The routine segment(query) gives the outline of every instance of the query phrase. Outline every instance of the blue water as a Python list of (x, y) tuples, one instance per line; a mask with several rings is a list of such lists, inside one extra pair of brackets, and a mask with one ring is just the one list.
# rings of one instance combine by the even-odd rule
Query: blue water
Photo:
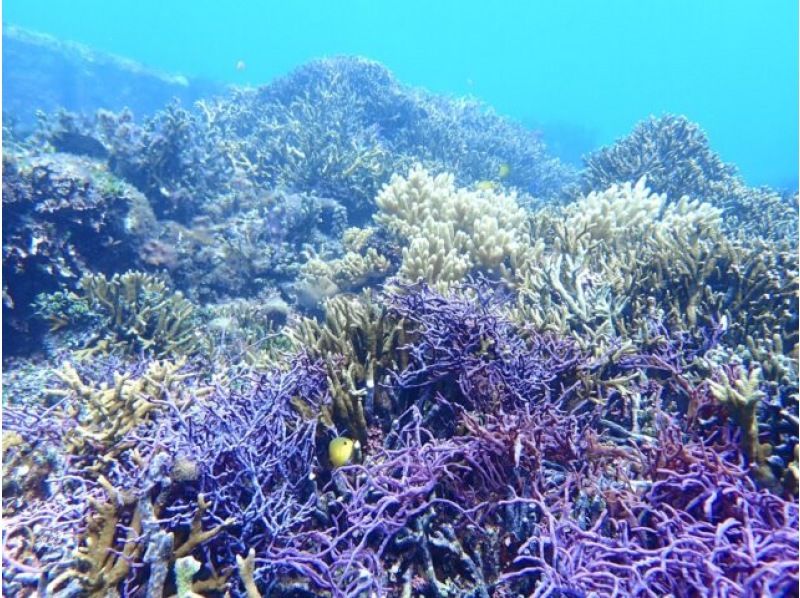
[[(5, 3), (4, 21), (135, 59), (155, 68), (239, 84), (262, 84), (317, 56), (357, 53), (383, 62), (404, 82), (439, 92), (476, 95), (504, 113), (542, 130), (555, 151), (573, 162), (583, 153), (626, 134), (636, 122), (651, 114), (680, 113), (701, 124), (724, 161), (736, 163), (749, 184), (796, 188), (798, 156), (798, 4), (793, 0), (776, 0), (766, 3), (723, 0), (524, 1), (499, 2), (410, 0), (401, 2), (349, 1), (238, 2), (141, 0), (112, 2), (96, 0), (56, 1), (10, 0)], [(236, 62), (243, 61), (247, 68), (236, 70)]]

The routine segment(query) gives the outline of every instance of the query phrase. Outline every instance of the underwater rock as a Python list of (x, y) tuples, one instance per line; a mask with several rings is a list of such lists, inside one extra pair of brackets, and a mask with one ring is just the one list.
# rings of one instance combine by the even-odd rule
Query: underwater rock
[[(12, 353), (31, 349), (23, 340), (34, 342), (42, 331), (32, 323), (32, 303), (37, 294), (72, 287), (88, 271), (113, 272), (120, 268), (135, 267), (139, 260), (138, 247), (154, 228), (155, 218), (146, 199), (134, 188), (109, 173), (103, 163), (87, 158), (64, 154), (3, 153), (3, 248), (4, 312), (5, 350)], [(25, 331), (24, 338), (12, 331)]]
[(32, 127), (36, 111), (54, 111), (58, 109), (92, 111), (99, 109), (119, 110), (128, 107), (138, 114), (154, 113), (176, 96), (188, 104), (205, 95), (223, 92), (224, 86), (208, 81), (191, 80), (181, 76), (157, 72), (131, 60), (96, 51), (80, 44), (62, 41), (51, 36), (4, 24), (2, 34), (5, 59), (3, 71), (4, 95), (4, 116), (11, 115), (24, 127)]

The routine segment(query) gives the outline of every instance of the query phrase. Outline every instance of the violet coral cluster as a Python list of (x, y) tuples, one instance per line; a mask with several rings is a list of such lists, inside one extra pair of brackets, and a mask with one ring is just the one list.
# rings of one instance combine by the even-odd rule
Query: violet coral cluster
[[(798, 583), (797, 542), (798, 508), (793, 499), (759, 488), (748, 473), (749, 457), (738, 448), (736, 423), (724, 417), (713, 387), (694, 372), (716, 341), (714, 334), (699, 346), (668, 336), (632, 351), (590, 356), (569, 339), (519, 328), (500, 313), (502, 291), (481, 282), (444, 296), (425, 286), (399, 286), (383, 297), (388, 315), (403, 327), (407, 362), (376, 382), (391, 399), (390, 419), (376, 416), (365, 402), (370, 427), (358, 461), (334, 469), (325, 459), (327, 442), (338, 434), (334, 424), (315, 416), (333, 399), (324, 361), (299, 353), (282, 368), (260, 374), (229, 373), (211, 384), (196, 376), (153, 397), (138, 426), (126, 428), (107, 449), (108, 458), (87, 462), (85, 450), (65, 446), (67, 458), (53, 465), (52, 479), (72, 493), (67, 505), (61, 492), (42, 492), (12, 516), (6, 532), (6, 587), (21, 591), (30, 584), (95, 591), (112, 580), (127, 592), (143, 591), (161, 566), (164, 592), (176, 583), (176, 562), (191, 555), (199, 564), (191, 582), (194, 591), (224, 589), (247, 595), (392, 595), (415, 591), (433, 595), (650, 595), (754, 595), (787, 591)], [(9, 413), (5, 423), (33, 453), (44, 439), (61, 442), (52, 432), (80, 415), (62, 406), (43, 419)], [(629, 416), (633, 397), (653, 415), (643, 421)], [(78, 405), (84, 398), (67, 387), (61, 400)], [(109, 561), (95, 549), (101, 537), (116, 559)], [(50, 521), (46, 533), (32, 522)], [(3, 449), (22, 456), (20, 445)]]

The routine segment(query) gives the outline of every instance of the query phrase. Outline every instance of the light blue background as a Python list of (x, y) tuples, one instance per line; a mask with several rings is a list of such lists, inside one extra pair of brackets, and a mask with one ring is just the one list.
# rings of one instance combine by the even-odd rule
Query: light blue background
[[(725, 161), (735, 162), (750, 183), (797, 188), (798, 137), (797, 0), (738, 1), (734, 0), (574, 0), (485, 2), (418, 0), (386, 1), (346, 0), (264, 2), (145, 0), (73, 0), (69, 1), (5, 0), (4, 21), (132, 58), (159, 69), (238, 83), (261, 84), (316, 56), (357, 53), (383, 62), (404, 82), (439, 92), (474, 95), (531, 126), (543, 128), (547, 138), (559, 133), (558, 150), (568, 156), (613, 141), (650, 114), (681, 113), (702, 124)], [(242, 72), (234, 68), (239, 59), (248, 65)]]

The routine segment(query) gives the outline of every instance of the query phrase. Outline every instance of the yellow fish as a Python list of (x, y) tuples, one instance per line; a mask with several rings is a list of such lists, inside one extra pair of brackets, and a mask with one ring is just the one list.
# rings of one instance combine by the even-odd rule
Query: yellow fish
[(489, 180), (483, 180), (476, 183), (476, 189), (482, 191), (494, 191), (497, 187), (497, 183), (493, 181)]
[(511, 172), (510, 166), (506, 163), (501, 163), (498, 169), (498, 176), (501, 180), (507, 178)]
[(350, 463), (357, 447), (357, 443), (346, 437), (337, 437), (330, 441), (328, 449), (329, 460), (334, 467), (339, 467)]

